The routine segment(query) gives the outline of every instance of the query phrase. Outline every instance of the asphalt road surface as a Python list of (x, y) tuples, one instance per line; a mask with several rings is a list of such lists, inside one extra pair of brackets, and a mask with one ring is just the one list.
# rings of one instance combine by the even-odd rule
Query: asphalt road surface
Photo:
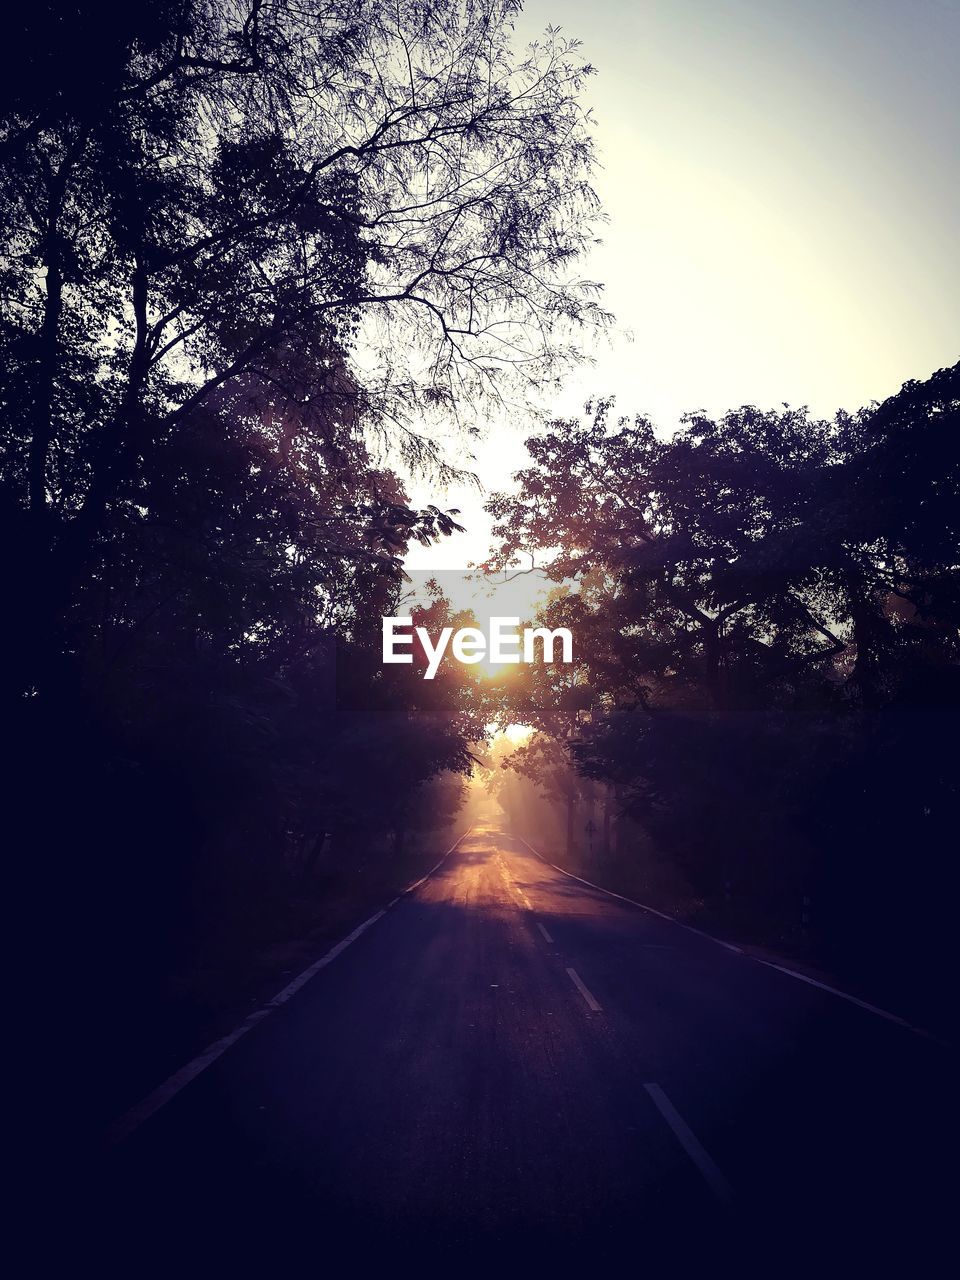
[(493, 823), (470, 831), (429, 880), (397, 903), (299, 990), (107, 1153), (103, 1168), (92, 1172), (94, 1234), (137, 1276), (166, 1251), (182, 1259), (284, 1263), (335, 1274), (376, 1265), (523, 1266), (562, 1273), (588, 1260), (602, 1275), (666, 1258), (708, 1260), (750, 1249), (778, 1276), (802, 1257), (822, 1260), (824, 1273), (905, 1250), (914, 1274), (934, 1274), (919, 1263), (948, 1236), (954, 1144), (945, 1120), (952, 1090), (952, 1051), (856, 1005), (558, 873)]

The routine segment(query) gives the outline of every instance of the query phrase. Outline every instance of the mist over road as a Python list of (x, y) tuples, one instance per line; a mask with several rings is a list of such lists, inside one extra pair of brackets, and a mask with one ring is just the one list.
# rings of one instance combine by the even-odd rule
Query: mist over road
[(110, 1153), (98, 1192), (107, 1236), (124, 1236), (131, 1264), (163, 1244), (255, 1250), (351, 1249), (357, 1262), (381, 1257), (478, 1261), (488, 1255), (549, 1264), (583, 1256), (610, 1265), (628, 1249), (711, 1252), (745, 1240), (771, 1242), (791, 1255), (818, 1240), (881, 1253), (903, 1241), (920, 1254), (946, 1222), (948, 1137), (943, 1133), (952, 1064), (950, 1051), (868, 1011), (561, 874), (492, 822), (474, 827), (432, 875)]

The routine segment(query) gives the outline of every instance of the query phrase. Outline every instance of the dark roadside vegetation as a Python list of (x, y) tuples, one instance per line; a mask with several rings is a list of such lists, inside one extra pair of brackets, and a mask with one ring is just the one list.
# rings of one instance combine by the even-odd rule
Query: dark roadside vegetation
[[(945, 889), (957, 820), (958, 370), (946, 370), (861, 413), (822, 423), (801, 412), (742, 409), (717, 422), (696, 416), (669, 442), (642, 420), (618, 421), (609, 405), (536, 436), (516, 493), (492, 501), (499, 527), (491, 571), (530, 551), (558, 587), (545, 617), (574, 627), (578, 662), (484, 682), (456, 669), (425, 683), (417, 667), (381, 670), (378, 619), (403, 611), (405, 551), (456, 533), (458, 513), (409, 499), (411, 474), (441, 486), (466, 466), (482, 408), (543, 387), (581, 354), (573, 333), (608, 321), (577, 267), (596, 230), (589, 124), (579, 102), (586, 68), (574, 44), (555, 34), (526, 56), (511, 51), (511, 3), (462, 4), (174, 0), (143, 6), (35, 4), (18, 13), (6, 36), (0, 110), (0, 528), (7, 553), (0, 671), (7, 749), (8, 919), (32, 1021), (22, 1066), (47, 1118), (91, 1131), (431, 863), (460, 830), (465, 779), (481, 763), (513, 822), (536, 840), (541, 812), (564, 856), (649, 889), (654, 866), (669, 909), (737, 913), (730, 927), (772, 943), (796, 929), (798, 899), (812, 898), (811, 954), (901, 999), (935, 1002), (953, 914)], [(502, 762), (488, 725), (528, 724), (534, 735)], [(440, 597), (422, 615), (433, 630), (447, 619)]]
[(607, 322), (574, 265), (591, 238), (598, 207), (590, 187), (591, 135), (577, 95), (589, 68), (562, 35), (515, 55), (510, 2), (387, 5), (344, 0), (161, 0), (147, 5), (40, 3), (18, 11), (3, 40), (0, 183), (0, 530), (7, 554), (0, 676), (9, 763), (5, 771), (10, 913), (34, 1023), (26, 1071), (44, 1106), (92, 1129), (127, 1092), (112, 1085), (159, 1043), (184, 1046), (277, 968), (268, 957), (287, 941), (352, 925), (418, 872), (450, 834), (485, 721), (471, 682), (426, 683), (412, 670), (381, 671), (379, 617), (402, 612), (404, 552), (457, 530), (456, 513), (409, 500), (409, 477), (436, 484), (465, 474), (482, 410), (554, 376), (576, 356), (571, 330)]
[(943, 1027), (948, 1016), (954, 904), (948, 889), (960, 812), (960, 365), (859, 412), (820, 422), (803, 410), (742, 408), (715, 420), (696, 413), (668, 440), (643, 418), (619, 418), (602, 402), (581, 421), (557, 422), (529, 445), (531, 460), (514, 493), (492, 499), (502, 545), (492, 567), (531, 552), (558, 587), (545, 615), (578, 636), (576, 673), (558, 677), (558, 667), (525, 668), (526, 690), (512, 687), (513, 717), (536, 728), (536, 736), (504, 761), (515, 776), (500, 783), (504, 804), (533, 841), (539, 824), (525, 821), (524, 781), (550, 797), (554, 821), (539, 828), (572, 869), (592, 867), (611, 884), (722, 934), (799, 956), (929, 1025)]

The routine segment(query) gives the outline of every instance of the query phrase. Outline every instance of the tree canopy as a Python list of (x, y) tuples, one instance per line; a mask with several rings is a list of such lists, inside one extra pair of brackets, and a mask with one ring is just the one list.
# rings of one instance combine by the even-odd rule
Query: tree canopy
[(603, 784), (622, 816), (641, 824), (707, 897), (731, 891), (784, 917), (803, 894), (817, 896), (824, 934), (851, 951), (868, 940), (874, 962), (894, 909), (905, 913), (898, 926), (923, 948), (931, 930), (923, 923), (959, 815), (957, 714), (960, 709), (960, 366), (954, 366), (860, 411), (817, 420), (807, 410), (742, 408), (716, 418), (691, 413), (674, 434), (661, 433), (645, 417), (617, 417), (610, 401), (598, 401), (582, 419), (557, 421), (529, 441), (530, 464), (515, 477), (516, 489), (491, 498), (497, 544), (489, 567), (500, 569), (530, 554), (557, 588), (544, 617), (575, 632), (575, 666), (568, 695), (578, 706), (576, 722), (557, 735), (541, 724), (522, 684), (507, 683), (501, 718), (530, 724), (544, 740), (515, 753), (514, 768), (562, 752), (584, 799), (593, 783)]
[[(317, 848), (342, 861), (424, 816), (423, 788), (441, 788), (449, 819), (473, 739), (484, 731), (461, 688), (383, 682), (369, 636), (370, 622), (398, 607), (406, 548), (456, 531), (458, 512), (410, 504), (402, 474), (441, 481), (464, 468), (464, 442), (490, 405), (533, 397), (579, 355), (577, 331), (606, 320), (580, 262), (596, 231), (591, 125), (579, 94), (590, 69), (575, 43), (553, 29), (527, 50), (515, 50), (515, 0), (301, 0), (168, 0), (123, 8), (95, 1), (22, 7), (6, 26), (0, 103), (0, 535), (10, 549), (1, 695), (19, 757), (12, 778), (35, 871), (65, 881), (108, 937), (122, 919), (139, 922), (127, 950), (149, 953), (153, 926), (170, 942), (182, 921), (252, 910)], [(48, 795), (58, 796), (58, 817), (41, 823)]]

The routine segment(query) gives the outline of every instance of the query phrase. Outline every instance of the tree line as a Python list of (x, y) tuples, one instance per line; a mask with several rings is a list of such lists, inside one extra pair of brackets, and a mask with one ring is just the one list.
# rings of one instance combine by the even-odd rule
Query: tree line
[(607, 806), (645, 831), (707, 902), (740, 901), (758, 917), (800, 924), (800, 904), (830, 953), (891, 969), (944, 951), (948, 910), (945, 892), (960, 803), (960, 364), (859, 411), (819, 420), (804, 409), (737, 409), (718, 418), (690, 413), (674, 434), (660, 433), (647, 418), (617, 416), (610, 401), (597, 401), (581, 419), (558, 421), (528, 443), (531, 464), (516, 476), (517, 490), (491, 499), (498, 547), (489, 567), (504, 568), (530, 552), (556, 587), (543, 614), (551, 625), (569, 625), (577, 638), (575, 673), (544, 668), (506, 693), (505, 714), (536, 729), (535, 736), (509, 760), (567, 807), (567, 855), (585, 844), (577, 804), (593, 812), (599, 785)]
[[(556, 587), (543, 620), (577, 636), (574, 667), (531, 665), (507, 682), (381, 668), (379, 618), (405, 613), (404, 554), (458, 531), (458, 511), (409, 500), (410, 475), (443, 484), (466, 470), (486, 413), (527, 403), (584, 356), (581, 335), (609, 322), (582, 262), (598, 230), (591, 123), (581, 96), (590, 68), (575, 42), (553, 29), (526, 51), (514, 49), (515, 0), (160, 0), (144, 7), (40, 0), (6, 24), (0, 95), (0, 530), (7, 552), (0, 691), (11, 761), (4, 774), (12, 892), (25, 932), (81, 959), (89, 983), (135, 994), (210, 947), (247, 946), (321, 868), (403, 855), (413, 832), (453, 818), (470, 770), (501, 760), (484, 746), (490, 724), (524, 723), (536, 732), (509, 760), (559, 807), (571, 853), (589, 814), (600, 853), (641, 828), (707, 898), (727, 887), (775, 917), (798, 892), (815, 899), (823, 934), (882, 950), (893, 910), (907, 911), (920, 952), (924, 903), (945, 910), (941, 886), (956, 813), (958, 485), (956, 367), (861, 412), (822, 421), (801, 410), (693, 415), (669, 438), (604, 401), (535, 435), (516, 491), (493, 498), (499, 568), (532, 551)], [(413, 612), (430, 629), (463, 621), (438, 594)]]
[(515, 0), (300, 0), (163, 0), (147, 5), (41, 3), (13, 14), (5, 32), (0, 120), (0, 531), (7, 553), (0, 695), (11, 753), (5, 810), (25, 924), (146, 1000), (144, 984), (216, 937), (246, 938), (324, 861), (346, 866), (372, 847), (401, 851), (415, 826), (451, 820), (482, 724), (464, 689), (382, 677), (378, 618), (400, 612), (405, 550), (457, 531), (457, 512), (409, 501), (410, 475), (441, 483), (460, 473), (489, 407), (523, 400), (578, 357), (577, 330), (606, 323), (595, 285), (579, 273), (599, 212), (590, 184), (592, 137), (580, 90), (590, 71), (575, 42), (554, 31), (526, 50), (514, 50)]

